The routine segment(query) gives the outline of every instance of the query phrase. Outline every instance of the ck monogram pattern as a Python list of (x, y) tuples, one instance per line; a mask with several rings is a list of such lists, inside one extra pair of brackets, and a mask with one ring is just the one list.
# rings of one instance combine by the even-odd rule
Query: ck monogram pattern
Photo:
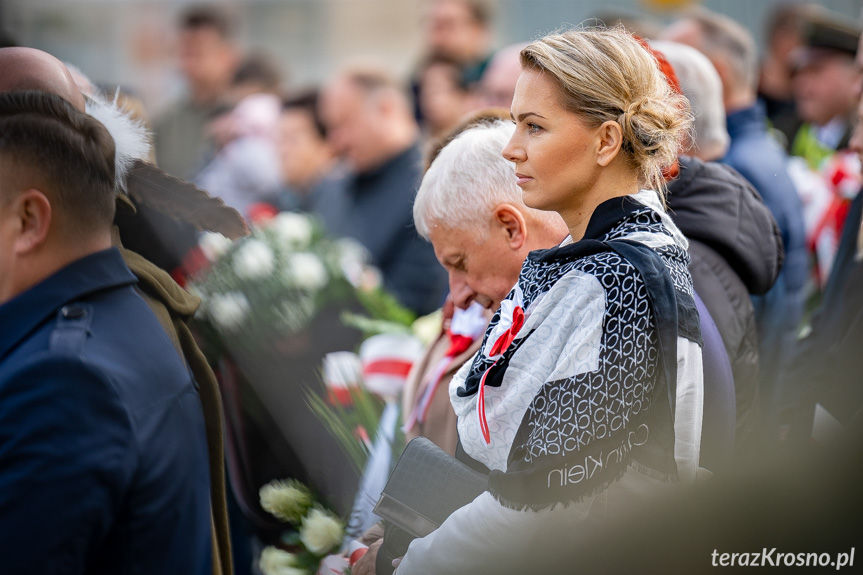
[(546, 455), (560, 455), (581, 450), (587, 445), (628, 428), (628, 422), (649, 407), (654, 384), (658, 353), (656, 333), (646, 290), (643, 282), (632, 265), (615, 253), (607, 252), (579, 260), (574, 268), (589, 273), (600, 281), (606, 296), (606, 316), (600, 347), (598, 368), (593, 371), (546, 383), (535, 397), (527, 412), (525, 456), (527, 461)]
[[(519, 278), (527, 320), (508, 350), (496, 363), (480, 353), (451, 381), (451, 398), (459, 420), (459, 432), (465, 452), (493, 469), (507, 470), (513, 465), (582, 451), (599, 456), (604, 449), (605, 462), (622, 461), (630, 447), (643, 444), (651, 430), (641, 423), (655, 398), (659, 364), (659, 339), (644, 280), (633, 265), (614, 251), (602, 251), (578, 258), (552, 257), (556, 250), (550, 250), (545, 258), (527, 258)], [(652, 191), (632, 197), (641, 203), (619, 217), (597, 241), (630, 240), (651, 246), (665, 265), (678, 292), (693, 295), (686, 243), (663, 213)], [(477, 429), (477, 381), (492, 366), (485, 390), (485, 412), (492, 439), (490, 445), (483, 442)], [(500, 320), (496, 314), (492, 326)]]

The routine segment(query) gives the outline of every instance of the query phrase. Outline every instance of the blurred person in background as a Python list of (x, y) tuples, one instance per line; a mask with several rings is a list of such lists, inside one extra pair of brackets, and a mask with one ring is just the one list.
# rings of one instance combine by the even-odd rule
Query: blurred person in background
[(662, 27), (661, 22), (652, 17), (635, 10), (619, 7), (612, 6), (599, 11), (592, 20), (606, 26), (622, 26), (629, 32), (643, 39), (647, 40), (655, 38), (661, 33)]
[(424, 68), (424, 62), (436, 58), (442, 58), (457, 64), (461, 70), (460, 84), (472, 88), (479, 81), (492, 56), (491, 35), (492, 5), (486, 0), (426, 0), (423, 7), (422, 26), (423, 45), (422, 50), (422, 63), (417, 69), (411, 81), (411, 90), (414, 97), (414, 113), (419, 123), (423, 125), (425, 121), (421, 107), (421, 74)]
[(511, 106), (517, 80), (521, 71), (519, 59), (519, 53), (528, 43), (520, 42), (502, 48), (495, 52), (484, 72), (477, 87), (479, 102), (482, 106), (491, 107), (500, 107), (508, 110)]
[(318, 89), (313, 89), (288, 97), (283, 101), (279, 125), (279, 149), (282, 179), (282, 188), (276, 201), (277, 207), (281, 210), (294, 210), (308, 212), (317, 212), (317, 203), (323, 187), (336, 185), (337, 171), (334, 152), (327, 139), (327, 130), (320, 113)]
[(726, 116), (722, 93), (722, 82), (713, 65), (703, 53), (685, 44), (666, 41), (651, 41), (649, 46), (663, 54), (672, 67), (680, 85), (680, 90), (692, 106), (694, 118), (692, 134), (683, 146), (685, 153), (706, 162), (721, 160), (728, 151), (730, 140), (726, 124)]
[[(820, 306), (813, 315), (809, 332), (798, 343), (795, 349), (794, 360), (789, 367), (787, 375), (806, 391), (797, 410), (791, 437), (794, 445), (804, 447), (829, 440), (831, 433), (853, 427), (852, 421), (861, 419), (861, 408), (863, 404), (863, 389), (860, 385), (860, 375), (863, 371), (863, 356), (860, 352), (860, 343), (863, 339), (863, 223), (863, 194), (858, 193), (851, 204), (838, 247), (836, 259), (824, 290)], [(857, 107), (856, 127), (849, 142), (850, 148), (858, 157), (859, 165), (863, 167), (863, 93)], [(863, 70), (863, 37), (861, 37), (857, 57), (858, 66)]]
[(411, 211), (421, 173), (420, 130), (412, 114), (410, 101), (401, 87), (384, 71), (373, 69), (353, 69), (341, 72), (326, 85), (322, 92), (321, 109), (330, 142), (335, 152), (345, 161), (348, 171), (340, 186), (322, 198), (319, 212), (328, 231), (337, 236), (354, 238), (367, 248), (373, 264), (382, 272), (385, 287), (403, 305), (421, 316), (440, 307), (445, 295), (446, 274), (435, 259), (433, 249), (416, 234)]
[(779, 407), (791, 400), (792, 390), (782, 388), (780, 375), (796, 338), (796, 332), (803, 316), (808, 265), (802, 204), (786, 168), (787, 154), (769, 134), (763, 109), (757, 102), (757, 53), (754, 41), (744, 28), (729, 18), (704, 10), (696, 10), (672, 25), (664, 32), (663, 37), (693, 46), (706, 55), (715, 68), (722, 82), (722, 98), (726, 113), (726, 122), (730, 145), (722, 161), (736, 170), (754, 186), (770, 209), (781, 233), (785, 256), (781, 273), (768, 293), (753, 300), (759, 339), (760, 380), (768, 426), (775, 418)]
[(734, 384), (735, 419), (734, 446), (735, 463), (739, 463), (752, 454), (761, 437), (758, 341), (754, 308), (750, 296), (765, 294), (776, 281), (782, 262), (782, 244), (772, 214), (749, 182), (728, 166), (719, 163), (727, 149), (729, 138), (727, 133), (721, 81), (716, 70), (706, 56), (692, 47), (674, 42), (652, 41), (650, 47), (660, 52), (672, 66), (683, 93), (689, 101), (695, 116), (692, 140), (679, 160), (679, 175), (668, 183), (668, 209), (673, 219), (689, 241), (690, 267), (694, 286), (716, 324), (730, 361)]
[(188, 8), (180, 18), (177, 45), (177, 54), (180, 71), (186, 83), (186, 93), (154, 120), (154, 146), (158, 164), (168, 172), (180, 178), (191, 179), (202, 168), (207, 147), (206, 126), (209, 119), (230, 86), (239, 60), (238, 51), (232, 40), (232, 22), (218, 7), (201, 5)]
[(765, 51), (761, 59), (758, 92), (759, 99), (764, 103), (766, 115), (772, 127), (781, 134), (780, 144), (788, 151), (796, 133), (802, 123), (796, 111), (792, 86), (793, 67), (792, 55), (802, 42), (803, 30), (807, 15), (819, 9), (817, 5), (808, 3), (784, 1), (776, 2), (769, 11), (764, 31), (765, 43)]
[(476, 99), (473, 92), (465, 82), (461, 67), (458, 63), (442, 56), (433, 56), (424, 63), (419, 75), (419, 107), (421, 111), (426, 140), (431, 143), (447, 135), (455, 128), (465, 115), (475, 108)]
[(855, 60), (861, 31), (860, 25), (832, 13), (821, 11), (809, 15), (804, 28), (804, 44), (794, 54), (795, 73), (793, 83), (798, 112), (804, 121), (793, 142), (792, 153), (805, 159), (809, 167), (817, 172), (826, 190), (806, 204), (807, 240), (814, 263), (813, 268), (814, 302), (820, 295), (830, 275), (846, 217), (852, 201), (858, 193), (862, 182), (859, 160), (856, 154), (848, 148), (863, 69), (859, 68)]
[(284, 81), (276, 64), (268, 53), (258, 52), (249, 55), (242, 59), (233, 74), (229, 88), (222, 100), (235, 103), (250, 95), (261, 93), (277, 95), (281, 95)]
[(470, 84), (479, 80), (491, 56), (491, 5), (485, 0), (430, 0), (425, 7), (423, 26), (425, 49), (429, 57), (442, 56), (460, 64), (463, 69), (463, 82)]
[(792, 53), (793, 77), (792, 86), (798, 114), (804, 123), (795, 135), (791, 149), (792, 153), (805, 158), (813, 169), (820, 170), (835, 151), (847, 148), (853, 125), (853, 120), (859, 89), (860, 72), (854, 63), (860, 35), (860, 26), (838, 15), (824, 11), (808, 15), (804, 24), (802, 45)]
[(281, 108), (281, 80), (278, 70), (264, 54), (255, 54), (243, 60), (233, 75), (230, 85), (221, 99), (222, 106), (209, 121), (206, 130), (213, 151), (204, 168), (195, 176), (195, 182), (214, 196), (219, 197), (246, 217), (250, 217), (260, 203), (274, 203), (281, 185), (280, 160), (278, 150), (278, 126)]

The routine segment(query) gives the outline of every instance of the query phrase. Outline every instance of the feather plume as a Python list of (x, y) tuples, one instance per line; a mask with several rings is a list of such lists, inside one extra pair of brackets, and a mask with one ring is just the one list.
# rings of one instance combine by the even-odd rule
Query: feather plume
[(115, 181), (118, 194), (127, 191), (127, 175), (136, 160), (147, 160), (151, 147), (149, 133), (143, 122), (135, 119), (118, 105), (116, 98), (113, 103), (108, 101), (100, 93), (91, 93), (85, 98), (86, 112), (105, 126), (115, 143)]
[(190, 224), (200, 231), (209, 231), (219, 233), (232, 240), (248, 235), (249, 231), (243, 218), (236, 210), (228, 206), (219, 198), (211, 196), (205, 191), (190, 183), (171, 176), (159, 168), (140, 160), (135, 160), (127, 176), (128, 194), (137, 201), (154, 209)]

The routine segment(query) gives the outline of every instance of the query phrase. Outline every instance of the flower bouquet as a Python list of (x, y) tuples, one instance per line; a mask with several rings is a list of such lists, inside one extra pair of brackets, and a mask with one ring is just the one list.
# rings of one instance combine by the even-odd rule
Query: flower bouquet
[(379, 284), (379, 274), (367, 264), (367, 256), (364, 248), (352, 240), (331, 238), (325, 234), (320, 224), (313, 217), (291, 212), (283, 212), (252, 227), (250, 236), (234, 244), (219, 234), (207, 233), (201, 237), (200, 249), (212, 265), (194, 278), (189, 289), (203, 300), (198, 313), (213, 329), (219, 341), (230, 340), (232, 346), (255, 348), (267, 343), (282, 342), (301, 332), (314, 320), (317, 313), (327, 304), (350, 301), (357, 288), (372, 288)]
[(310, 490), (300, 482), (292, 480), (271, 482), (260, 489), (260, 504), (267, 512), (288, 526), (281, 536), (280, 546), (268, 546), (262, 551), (259, 566), (264, 575), (311, 575), (318, 572), (325, 557), (330, 553), (337, 550), (341, 543), (344, 535), (344, 523), (333, 513), (316, 502)]
[(250, 236), (234, 244), (217, 235), (203, 235), (199, 247), (209, 266), (193, 276), (188, 288), (203, 299), (195, 320), (204, 351), (218, 373), (226, 410), (228, 460), (232, 486), (245, 514), (260, 530), (273, 531), (272, 518), (260, 508), (256, 491), (274, 475), (296, 479), (310, 485), (328, 504), (346, 514), (350, 508), (359, 478), (357, 471), (306, 403), (307, 394), (324, 395), (319, 373), (322, 358), (331, 351), (354, 348), (362, 340), (359, 330), (343, 325), (341, 315), (347, 310), (360, 311), (357, 293), (377, 287), (380, 274), (368, 265), (365, 249), (353, 241), (330, 238), (314, 217), (286, 212), (253, 224)]

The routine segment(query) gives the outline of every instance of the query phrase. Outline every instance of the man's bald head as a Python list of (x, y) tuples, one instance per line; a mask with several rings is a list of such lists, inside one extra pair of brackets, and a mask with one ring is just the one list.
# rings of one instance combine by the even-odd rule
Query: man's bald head
[(22, 47), (12, 47), (8, 48), (0, 48), (0, 92), (24, 90), (37, 90), (54, 94), (64, 99), (81, 112), (85, 112), (85, 103), (82, 95), (69, 71), (61, 61), (49, 54), (37, 49)]

